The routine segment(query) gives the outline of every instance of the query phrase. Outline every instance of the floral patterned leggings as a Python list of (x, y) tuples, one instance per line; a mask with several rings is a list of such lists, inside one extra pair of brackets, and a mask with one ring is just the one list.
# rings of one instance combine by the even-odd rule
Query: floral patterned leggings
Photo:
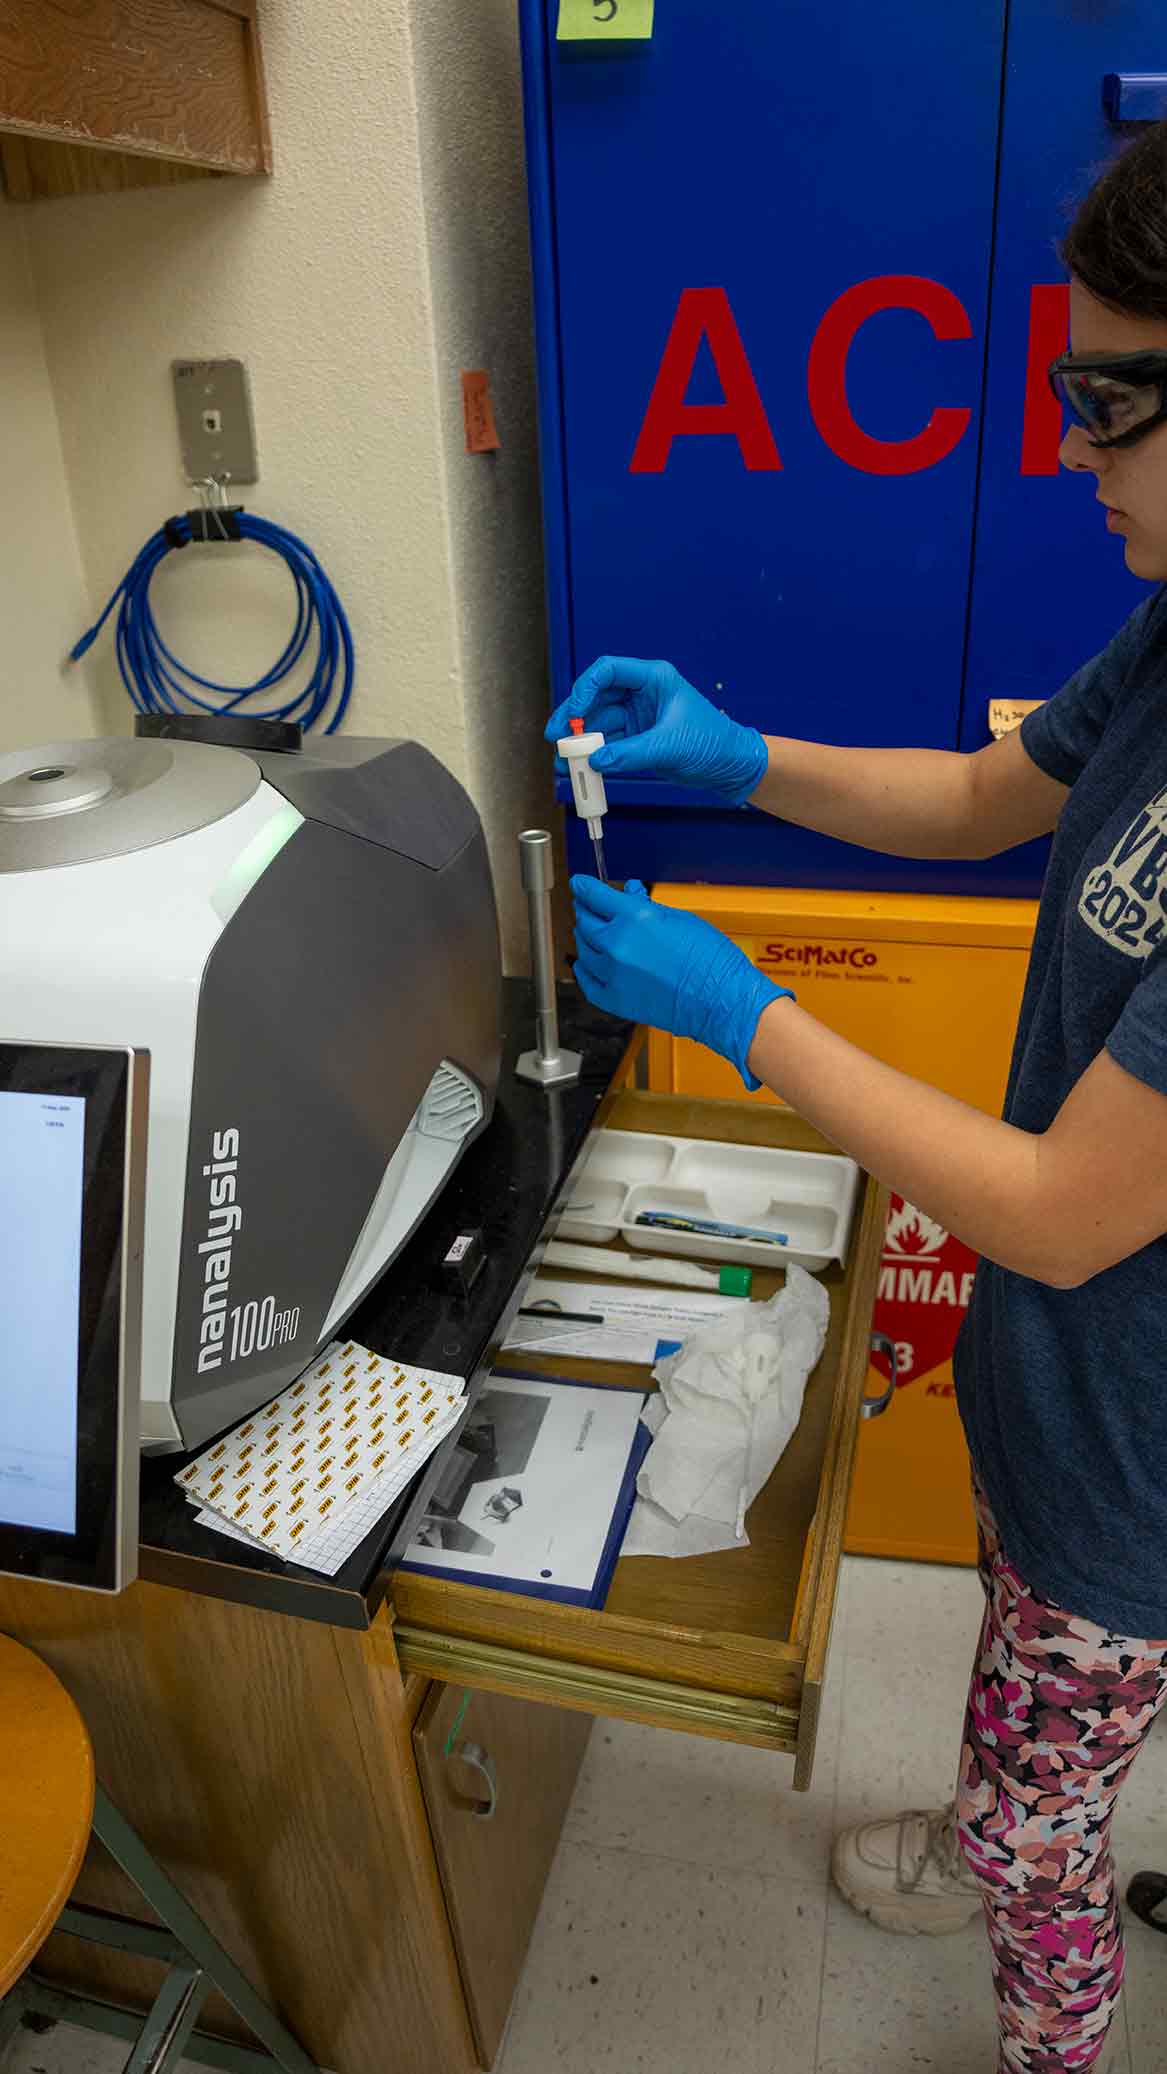
[(1118, 1793), (1157, 1712), (1167, 1698), (1167, 1642), (1118, 1637), (1031, 1592), (1005, 1555), (983, 1494), (975, 1491), (987, 1607), (969, 1694), (957, 1805), (960, 1845), (984, 1895), (1000, 2021), (1000, 2074), (1059, 2074), (1092, 2067), (1102, 2050), (1121, 1992), (1124, 1963), (1123, 1937), (1110, 1843), (1111, 1820)]

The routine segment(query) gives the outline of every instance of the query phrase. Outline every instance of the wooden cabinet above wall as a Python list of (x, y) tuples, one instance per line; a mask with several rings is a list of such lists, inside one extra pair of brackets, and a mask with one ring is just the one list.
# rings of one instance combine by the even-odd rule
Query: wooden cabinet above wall
[(271, 171), (271, 148), (255, 0), (0, 0), (0, 169), (9, 199), (22, 201), (167, 183), (224, 174), (253, 175)]

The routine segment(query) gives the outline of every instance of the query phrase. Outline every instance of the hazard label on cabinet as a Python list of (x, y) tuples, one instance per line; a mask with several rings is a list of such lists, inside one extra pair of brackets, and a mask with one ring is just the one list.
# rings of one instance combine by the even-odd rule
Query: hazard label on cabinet
[[(931, 1373), (949, 1360), (971, 1298), (977, 1257), (972, 1250), (901, 1197), (893, 1193), (889, 1210), (873, 1325), (896, 1344), (899, 1381), (901, 1388)], [(884, 1374), (890, 1372), (887, 1357), (875, 1354), (872, 1364)]]

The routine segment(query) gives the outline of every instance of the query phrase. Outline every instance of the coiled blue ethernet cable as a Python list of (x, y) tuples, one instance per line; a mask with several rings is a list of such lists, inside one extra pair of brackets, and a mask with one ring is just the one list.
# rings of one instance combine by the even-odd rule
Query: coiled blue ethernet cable
[[(116, 607), (116, 650), (120, 673), (132, 703), (140, 713), (178, 713), (192, 709), (213, 714), (231, 713), (282, 684), (316, 641), (315, 660), (305, 686), (282, 703), (260, 707), (259, 717), (296, 721), (307, 732), (333, 708), (323, 732), (330, 735), (340, 726), (350, 699), (354, 673), (354, 647), (346, 612), (320, 561), (303, 540), (280, 525), (239, 508), (176, 515), (146, 541), (100, 615), (71, 651), (71, 660), (79, 660), (91, 646)], [(292, 633), (275, 663), (252, 683), (233, 686), (216, 683), (183, 665), (161, 636), (150, 601), (150, 584), (163, 559), (195, 538), (222, 544), (239, 539), (252, 540), (280, 557), (288, 567), (295, 587), (296, 615)]]

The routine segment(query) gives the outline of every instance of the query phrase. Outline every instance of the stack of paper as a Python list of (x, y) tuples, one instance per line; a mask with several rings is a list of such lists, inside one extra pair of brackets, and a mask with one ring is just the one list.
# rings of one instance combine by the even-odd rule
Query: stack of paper
[(461, 1378), (402, 1364), (350, 1341), (332, 1343), (307, 1371), (270, 1403), (175, 1476), (203, 1524), (304, 1566), (334, 1575), (462, 1415), (465, 1387)]

